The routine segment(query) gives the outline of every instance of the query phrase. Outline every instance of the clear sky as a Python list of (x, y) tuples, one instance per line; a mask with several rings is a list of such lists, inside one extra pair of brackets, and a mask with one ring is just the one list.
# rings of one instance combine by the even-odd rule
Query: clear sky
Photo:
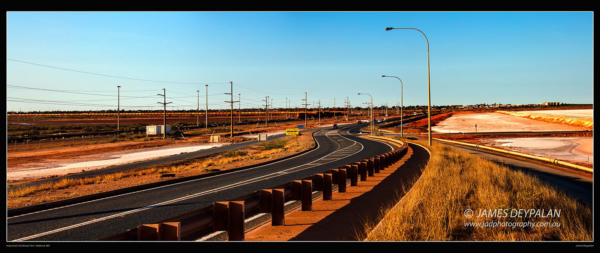
[[(363, 106), (371, 98), (356, 93), (371, 93), (376, 107), (386, 102), (391, 106), (400, 102), (400, 82), (394, 78), (382, 78), (381, 74), (399, 76), (404, 83), (404, 105), (427, 105), (427, 44), (422, 34), (414, 30), (399, 30), (385, 31), (385, 27), (414, 27), (424, 32), (429, 40), (431, 81), (431, 100), (433, 105), (477, 104), (484, 103), (524, 104), (557, 101), (567, 103), (593, 103), (593, 12), (7, 12), (7, 110), (63, 110), (116, 109), (117, 85), (121, 85), (121, 107), (125, 109), (160, 108), (162, 88), (166, 88), (167, 102), (184, 109), (197, 108), (197, 90), (200, 90), (200, 109), (205, 107), (205, 84), (209, 84), (209, 108), (228, 108), (229, 81), (233, 81), (235, 98), (241, 93), (241, 107), (264, 107), (265, 96), (270, 96), (275, 107), (285, 107), (286, 96), (293, 106), (301, 106), (306, 91), (309, 104), (321, 102), (322, 107), (342, 105), (347, 96), (352, 106)], [(19, 61), (105, 75), (168, 82), (164, 83), (110, 77), (63, 70), (24, 63)]]

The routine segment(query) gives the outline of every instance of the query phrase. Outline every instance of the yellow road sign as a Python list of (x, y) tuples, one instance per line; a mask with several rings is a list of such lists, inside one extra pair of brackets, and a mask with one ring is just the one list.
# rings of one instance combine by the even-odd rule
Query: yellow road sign
[(299, 135), (299, 129), (297, 128), (289, 128), (291, 129), (286, 129), (286, 135)]

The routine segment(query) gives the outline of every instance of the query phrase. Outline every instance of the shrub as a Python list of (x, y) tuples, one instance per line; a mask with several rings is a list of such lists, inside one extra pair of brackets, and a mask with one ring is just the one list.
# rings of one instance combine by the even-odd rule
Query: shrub
[(270, 141), (265, 144), (264, 149), (265, 150), (276, 149), (280, 148), (284, 148), (287, 141), (285, 140), (273, 140), (275, 141)]
[(227, 158), (233, 157), (244, 156), (248, 154), (248, 151), (244, 150), (229, 150), (221, 155), (224, 157), (229, 157)]

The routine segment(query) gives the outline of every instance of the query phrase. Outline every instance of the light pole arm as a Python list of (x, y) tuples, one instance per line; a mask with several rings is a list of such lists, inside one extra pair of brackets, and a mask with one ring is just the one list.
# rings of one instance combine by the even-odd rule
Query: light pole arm
[(430, 65), (429, 48), (429, 44), (427, 36), (420, 30), (416, 28), (397, 28), (389, 27), (384, 30), (388, 31), (394, 29), (412, 29), (418, 31), (425, 37), (427, 45), (427, 49), (428, 79), (428, 143), (431, 147), (432, 144), (431, 127), (431, 111), (430, 80)]

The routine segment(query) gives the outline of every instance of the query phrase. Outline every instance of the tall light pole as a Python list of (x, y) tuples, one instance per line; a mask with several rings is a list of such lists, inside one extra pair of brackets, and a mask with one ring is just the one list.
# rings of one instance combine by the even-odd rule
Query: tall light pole
[(238, 114), (239, 118), (238, 120), (240, 124), (241, 122), (241, 94), (238, 94), (238, 99), (239, 101), (238, 106), (239, 104)]
[(120, 129), (120, 87), (122, 86), (117, 86), (118, 88), (118, 104), (117, 117), (118, 115), (117, 120), (117, 134), (119, 133)]
[(208, 122), (208, 84), (204, 85), (206, 86), (206, 100), (205, 117), (205, 127), (207, 130)]
[(390, 77), (397, 78), (401, 83), (401, 105), (400, 109), (401, 119), (401, 137), (403, 137), (403, 110), (402, 112), (403, 106), (403, 84), (402, 80), (398, 77), (396, 76), (392, 76), (382, 75), (382, 77)]
[(198, 102), (197, 107), (197, 126), (199, 126), (199, 90), (197, 90), (197, 94), (198, 96), (197, 101), (198, 99), (197, 104)]
[(373, 99), (371, 95), (367, 93), (358, 93), (358, 95), (369, 95), (371, 98), (371, 105), (370, 103), (371, 109), (370, 107), (371, 115), (371, 129), (370, 134), (371, 136), (374, 130), (374, 125), (373, 118), (374, 120), (373, 113)]
[(384, 30), (389, 31), (393, 29), (411, 29), (416, 30), (422, 33), (426, 40), (427, 46), (427, 56), (428, 66), (427, 64), (428, 72), (428, 143), (431, 147), (432, 143), (431, 128), (431, 108), (430, 87), (430, 64), (429, 49), (429, 45), (428, 40), (426, 36), (421, 30), (414, 28), (398, 28), (388, 27)]

